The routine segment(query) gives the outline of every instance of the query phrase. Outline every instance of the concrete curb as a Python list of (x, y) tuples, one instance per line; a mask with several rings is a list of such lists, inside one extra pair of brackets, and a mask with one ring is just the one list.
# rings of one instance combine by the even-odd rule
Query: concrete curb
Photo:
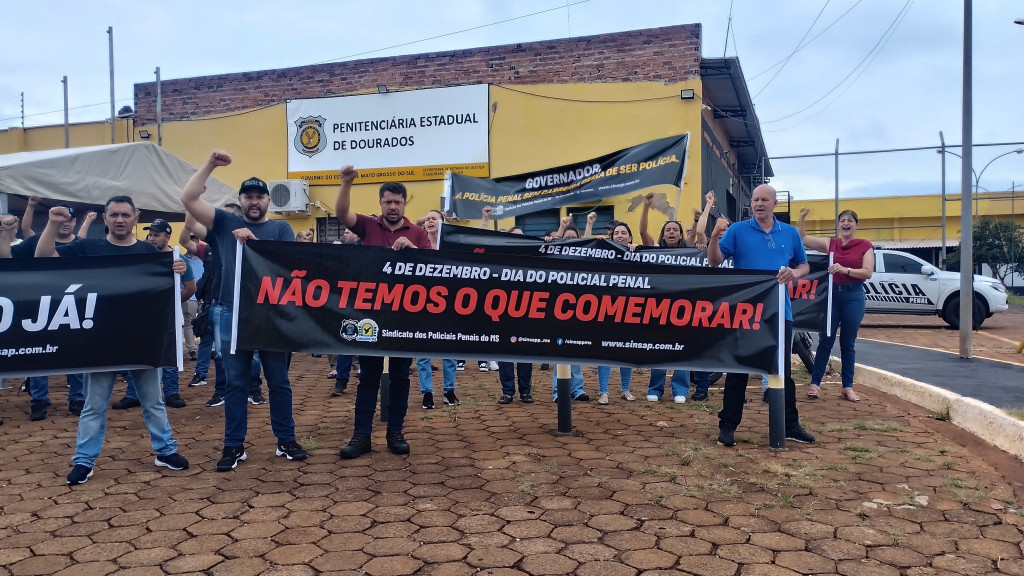
[[(855, 382), (893, 395), (923, 407), (937, 414), (948, 414), (952, 423), (1024, 461), (1024, 422), (1011, 417), (1002, 410), (975, 399), (963, 396), (942, 388), (898, 375), (878, 368), (857, 364), (855, 371)], [(838, 366), (840, 359), (832, 357)]]

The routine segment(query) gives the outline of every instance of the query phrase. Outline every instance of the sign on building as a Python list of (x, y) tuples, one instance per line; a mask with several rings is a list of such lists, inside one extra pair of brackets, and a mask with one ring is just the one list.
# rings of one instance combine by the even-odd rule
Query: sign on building
[(488, 176), (488, 85), (467, 86), (341, 97), (294, 100), (287, 102), (288, 146), (288, 177), (303, 179), (314, 185), (339, 184), (339, 167), (350, 163), (358, 169), (360, 176), (355, 183), (444, 179), (447, 171), (476, 176)]

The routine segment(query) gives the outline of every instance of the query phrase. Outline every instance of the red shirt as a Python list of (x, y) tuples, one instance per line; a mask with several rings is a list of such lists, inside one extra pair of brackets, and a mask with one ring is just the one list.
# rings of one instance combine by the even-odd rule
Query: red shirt
[(404, 237), (410, 240), (417, 248), (426, 249), (432, 248), (426, 232), (423, 228), (412, 223), (407, 218), (403, 218), (403, 224), (393, 231), (386, 226), (382, 219), (377, 219), (357, 213), (355, 225), (350, 228), (354, 233), (359, 236), (364, 245), (391, 247), (399, 237)]
[[(870, 241), (855, 238), (843, 245), (842, 241), (838, 238), (831, 238), (829, 244), (829, 253), (834, 255), (833, 262), (847, 268), (856, 269), (863, 268), (863, 257), (868, 251), (873, 249), (873, 245)], [(847, 284), (864, 283), (863, 279), (854, 278), (845, 274), (833, 274), (833, 281), (837, 284)]]

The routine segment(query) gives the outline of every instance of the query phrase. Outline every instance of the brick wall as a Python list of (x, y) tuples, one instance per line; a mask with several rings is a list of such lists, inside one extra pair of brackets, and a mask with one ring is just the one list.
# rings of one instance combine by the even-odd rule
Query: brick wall
[[(285, 100), (341, 95), (372, 90), (381, 83), (394, 90), (488, 83), (501, 85), (606, 82), (679, 82), (699, 76), (701, 24), (675, 26), (538, 42), (352, 61), (321, 65), (162, 81), (162, 115), (165, 122), (187, 120), (280, 103)], [(135, 84), (135, 108), (140, 126), (156, 122), (156, 84), (152, 82)]]

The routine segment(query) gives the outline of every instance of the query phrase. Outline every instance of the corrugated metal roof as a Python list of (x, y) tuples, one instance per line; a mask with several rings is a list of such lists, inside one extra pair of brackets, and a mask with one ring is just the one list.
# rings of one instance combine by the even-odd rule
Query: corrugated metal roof
[[(874, 240), (872, 241), (876, 248), (902, 249), (921, 248), (937, 248), (941, 246), (941, 239), (931, 238), (925, 239), (897, 240)], [(960, 238), (946, 238), (946, 247), (953, 248), (960, 246)]]

